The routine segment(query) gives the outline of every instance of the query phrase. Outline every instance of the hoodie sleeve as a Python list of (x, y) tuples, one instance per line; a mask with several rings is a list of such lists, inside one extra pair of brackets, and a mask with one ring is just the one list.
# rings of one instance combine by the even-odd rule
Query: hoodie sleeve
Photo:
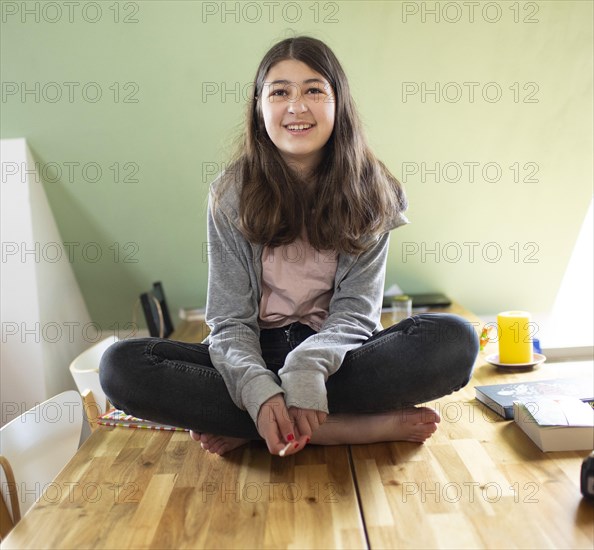
[(287, 356), (285, 363), (279, 374), (285, 393), (286, 407), (292, 406), (329, 412), (328, 408), (325, 384), (328, 378), (338, 370), (348, 351), (359, 346), (372, 336), (373, 332), (380, 323), (389, 239), (389, 231), (380, 237), (372, 247), (357, 257), (345, 277), (338, 281), (329, 305), (329, 315), (318, 333), (305, 340)]
[(240, 408), (248, 411), (255, 423), (261, 405), (272, 396), (284, 392), (275, 374), (266, 368), (261, 352), (258, 319), (259, 298), (256, 294), (257, 282), (255, 278), (251, 248), (237, 228), (220, 208), (213, 211), (212, 200), (209, 200), (208, 217), (208, 248), (209, 278), (206, 311), (206, 322), (211, 330), (208, 340), (211, 361), (224, 380), (233, 402)]

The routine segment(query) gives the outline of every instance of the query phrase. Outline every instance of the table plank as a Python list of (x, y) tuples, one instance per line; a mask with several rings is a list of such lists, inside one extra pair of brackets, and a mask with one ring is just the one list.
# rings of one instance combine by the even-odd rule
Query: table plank
[(254, 442), (230, 453), (224, 459), (206, 452), (186, 434), (170, 432), (100, 427), (87, 441), (53, 483), (65, 491), (59, 499), (49, 493), (41, 498), (4, 541), (3, 548), (246, 548), (362, 548), (367, 546), (350, 468), (347, 446), (311, 447), (296, 455), (284, 458), (271, 456), (263, 443)]

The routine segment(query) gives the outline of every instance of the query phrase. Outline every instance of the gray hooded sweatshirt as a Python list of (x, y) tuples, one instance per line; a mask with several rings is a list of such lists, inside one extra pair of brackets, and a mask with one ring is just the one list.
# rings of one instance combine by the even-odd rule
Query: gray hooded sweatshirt
[[(339, 254), (333, 294), (329, 306), (329, 314), (318, 333), (309, 337), (287, 355), (285, 363), (277, 375), (268, 369), (262, 357), (259, 339), (259, 305), (262, 293), (262, 245), (249, 243), (239, 231), (239, 183), (231, 182), (213, 209), (213, 196), (225, 178), (234, 178), (234, 174), (222, 172), (211, 185), (208, 213), (208, 243), (209, 279), (206, 310), (206, 322), (211, 331), (205, 342), (209, 344), (209, 352), (212, 363), (223, 378), (233, 401), (239, 408), (248, 411), (255, 423), (261, 405), (275, 394), (284, 394), (287, 409), (292, 406), (329, 412), (325, 384), (326, 380), (339, 369), (347, 352), (359, 346), (382, 328), (380, 322), (389, 239), (389, 231), (377, 238), (368, 250), (358, 255)], [(388, 226), (392, 229), (409, 222), (404, 215), (398, 213)]]

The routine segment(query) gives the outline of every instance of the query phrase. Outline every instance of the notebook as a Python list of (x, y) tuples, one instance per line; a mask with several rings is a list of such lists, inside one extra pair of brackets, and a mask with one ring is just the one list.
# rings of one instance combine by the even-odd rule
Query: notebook
[(524, 400), (528, 398), (565, 396), (578, 398), (582, 401), (590, 403), (594, 402), (594, 383), (591, 378), (560, 378), (481, 386), (475, 386), (476, 399), (506, 419), (514, 419), (513, 402), (517, 400)]
[(155, 422), (137, 418), (120, 410), (112, 409), (100, 417), (97, 421), (98, 424), (108, 426), (113, 426), (131, 428), (136, 428), (157, 430), (170, 431), (190, 431), (186, 429), (162, 424)]

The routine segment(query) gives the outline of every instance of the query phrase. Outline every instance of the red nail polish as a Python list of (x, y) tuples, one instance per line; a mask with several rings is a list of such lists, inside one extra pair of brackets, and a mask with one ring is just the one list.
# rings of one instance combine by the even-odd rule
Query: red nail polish
[(299, 443), (295, 443), (294, 446), (295, 450), (296, 449), (299, 447)]
[(309, 443), (310, 439), (308, 436), (306, 439), (306, 443)]
[(289, 442), (294, 440), (295, 438), (294, 434), (291, 433), (286, 436), (287, 441), (289, 441)]

